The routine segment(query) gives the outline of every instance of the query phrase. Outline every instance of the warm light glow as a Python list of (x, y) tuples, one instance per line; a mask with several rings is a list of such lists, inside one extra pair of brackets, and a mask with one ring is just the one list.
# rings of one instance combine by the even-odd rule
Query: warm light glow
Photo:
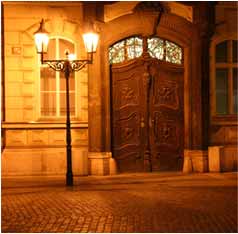
[(41, 21), (39, 29), (34, 33), (35, 45), (36, 45), (37, 53), (47, 53), (48, 44), (49, 40), (48, 33), (45, 29), (44, 26), (44, 21), (42, 18), (42, 21)]
[(95, 33), (85, 33), (87, 34), (83, 34), (83, 38), (86, 50), (88, 53), (91, 52), (96, 52), (97, 45), (98, 43), (99, 35)]
[(71, 61), (76, 59), (76, 55), (74, 54), (69, 54), (68, 57), (69, 60)]
[(49, 38), (47, 34), (43, 33), (38, 33), (34, 35), (36, 47), (37, 49), (37, 53), (42, 53), (40, 52), (47, 53)]

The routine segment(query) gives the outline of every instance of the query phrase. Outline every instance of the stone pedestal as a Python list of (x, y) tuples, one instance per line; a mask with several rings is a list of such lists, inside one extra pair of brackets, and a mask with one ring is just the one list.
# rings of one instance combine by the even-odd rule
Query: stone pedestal
[(222, 166), (221, 162), (224, 152), (224, 147), (222, 146), (212, 146), (208, 148), (208, 159), (209, 171), (212, 172), (221, 172), (222, 170)]
[(192, 172), (207, 172), (208, 170), (208, 153), (207, 151), (199, 150), (184, 150), (184, 159), (183, 172), (187, 173)]
[(89, 169), (89, 175), (109, 175), (116, 174), (117, 170), (116, 169), (116, 165), (115, 161), (112, 157), (111, 152), (89, 152), (89, 157), (88, 155), (89, 162), (89, 166), (88, 171)]
[(117, 174), (117, 167), (115, 159), (111, 157), (109, 160), (109, 167), (110, 165), (109, 172), (110, 170), (110, 175), (114, 175)]

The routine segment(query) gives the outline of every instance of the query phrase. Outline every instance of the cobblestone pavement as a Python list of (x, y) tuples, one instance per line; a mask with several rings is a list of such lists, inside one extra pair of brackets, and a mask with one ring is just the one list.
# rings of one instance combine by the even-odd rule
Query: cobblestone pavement
[(2, 223), (2, 232), (56, 232), (121, 232), (125, 233), (140, 232), (237, 232), (237, 173), (205, 174), (193, 174), (187, 175), (180, 173), (157, 173), (143, 174), (129, 174), (101, 177), (92, 176), (75, 178), (75, 186), (69, 189), (65, 186), (63, 177), (14, 178), (2, 179)]

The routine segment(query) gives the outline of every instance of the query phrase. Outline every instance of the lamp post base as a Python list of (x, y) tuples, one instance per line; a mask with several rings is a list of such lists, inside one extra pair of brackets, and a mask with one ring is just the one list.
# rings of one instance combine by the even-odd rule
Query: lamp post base
[(73, 176), (72, 172), (67, 172), (66, 177), (66, 185), (69, 186), (73, 186)]

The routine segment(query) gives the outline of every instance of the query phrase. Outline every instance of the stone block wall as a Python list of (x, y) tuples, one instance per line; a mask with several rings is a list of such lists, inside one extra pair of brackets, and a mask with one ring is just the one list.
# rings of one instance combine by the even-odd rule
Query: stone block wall
[[(2, 153), (2, 176), (17, 175), (65, 174), (66, 162), (65, 147), (65, 119), (47, 119), (40, 116), (40, 60), (35, 48), (33, 34), (39, 27), (39, 24), (42, 18), (46, 20), (46, 29), (50, 32), (50, 36), (57, 36), (75, 41), (77, 58), (86, 58), (85, 50), (82, 38), (83, 24), (82, 3), (50, 2), (33, 2), (29, 3), (19, 2), (3, 2), (4, 56), (4, 97), (2, 97), (5, 104), (5, 117), (2, 121), (4, 149)], [(73, 120), (72, 138), (73, 164), (73, 172), (79, 175), (84, 175), (88, 173), (87, 157), (88, 147), (88, 74), (87, 67), (75, 74), (76, 84), (76, 116)]]

